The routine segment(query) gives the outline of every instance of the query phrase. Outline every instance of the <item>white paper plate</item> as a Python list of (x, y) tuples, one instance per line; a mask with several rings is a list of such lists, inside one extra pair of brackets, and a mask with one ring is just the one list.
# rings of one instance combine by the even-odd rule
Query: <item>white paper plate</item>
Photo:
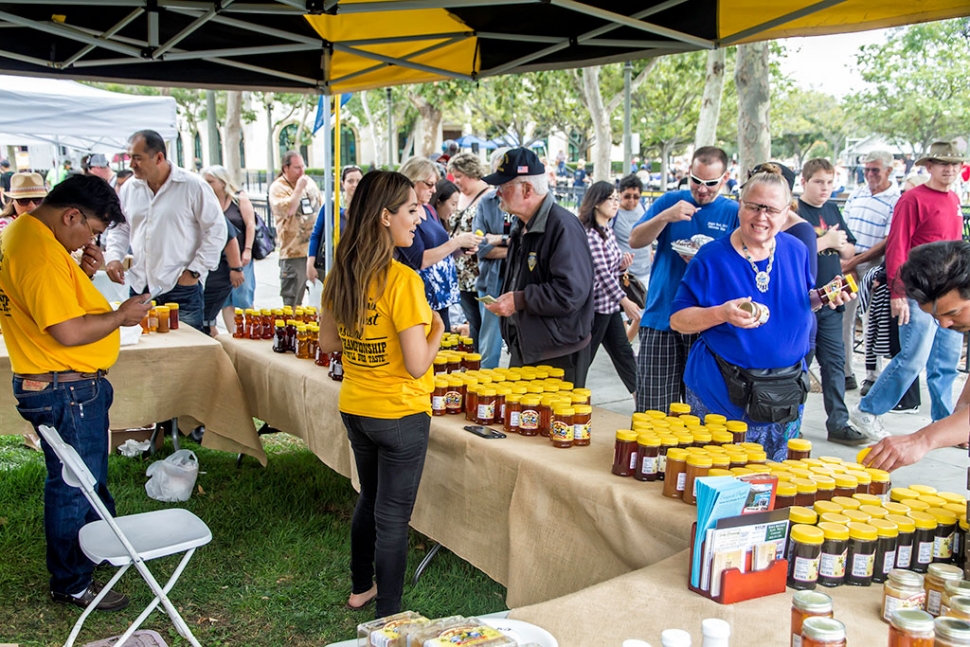
[(504, 619), (482, 618), (482, 621), (509, 637), (515, 640), (520, 644), (534, 643), (544, 647), (558, 647), (558, 642), (549, 632), (542, 628), (524, 621), (505, 618)]
[(677, 253), (681, 255), (692, 257), (697, 253), (698, 249), (688, 240), (680, 240), (671, 242), (671, 248)]

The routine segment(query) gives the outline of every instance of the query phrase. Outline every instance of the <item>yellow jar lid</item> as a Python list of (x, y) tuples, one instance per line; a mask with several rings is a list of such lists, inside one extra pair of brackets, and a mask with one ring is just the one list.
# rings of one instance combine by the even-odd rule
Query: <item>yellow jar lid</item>
[(803, 468), (793, 467), (789, 467), (789, 472), (798, 478), (811, 479), (813, 474), (810, 470)]
[(844, 509), (841, 513), (843, 515), (850, 518), (851, 521), (861, 523), (866, 523), (872, 516), (860, 510), (852, 510)]
[(918, 493), (918, 495), (934, 495), (937, 493), (937, 489), (931, 486), (919, 484), (913, 484), (915, 485), (910, 485), (908, 489), (910, 489)]
[(965, 504), (951, 503), (947, 503), (939, 507), (945, 510), (948, 510), (954, 513), (958, 518), (966, 516), (967, 509)]
[(556, 396), (553, 394), (544, 394), (541, 398), (540, 402), (541, 406), (548, 407), (552, 406), (553, 402), (557, 400)]
[(530, 382), (526, 387), (529, 393), (541, 394), (544, 393), (544, 389), (543, 385), (535, 382)]
[(764, 447), (760, 443), (752, 442), (743, 442), (738, 445), (748, 451), (764, 451)]
[(771, 471), (772, 476), (776, 477), (780, 483), (785, 482), (789, 482), (795, 477), (788, 472), (776, 471)]
[(938, 508), (930, 508), (925, 512), (936, 518), (938, 525), (947, 525), (956, 524), (957, 520), (957, 515), (949, 510)]
[(851, 497), (837, 496), (832, 498), (832, 502), (839, 504), (843, 509), (858, 509), (862, 504), (861, 502)]
[(804, 462), (800, 460), (790, 459), (786, 459), (781, 462), (790, 468), (807, 469), (808, 467)]
[(734, 475), (728, 470), (720, 468), (711, 468), (708, 472), (708, 477), (729, 477), (734, 478)]
[(845, 525), (822, 521), (824, 522), (818, 522), (817, 527), (823, 531), (824, 539), (828, 540), (845, 541), (849, 539), (849, 530)]
[(791, 527), (790, 535), (791, 539), (802, 544), (815, 545), (819, 545), (823, 543), (825, 538), (823, 530), (811, 525), (798, 524)]
[(793, 506), (789, 508), (789, 520), (795, 524), (807, 524), (812, 525), (816, 523), (818, 518), (817, 514), (812, 510), (808, 508), (800, 506)]
[(886, 471), (873, 468), (866, 468), (866, 472), (872, 477), (872, 482), (881, 483), (890, 483), (890, 474)]
[(643, 430), (652, 430), (654, 429), (653, 425), (649, 422), (639, 421), (633, 421), (631, 427), (634, 431)]
[(936, 517), (930, 514), (924, 512), (914, 511), (910, 511), (906, 515), (912, 519), (917, 529), (928, 529), (932, 530), (937, 528), (938, 523)]
[(859, 511), (869, 515), (873, 518), (884, 519), (889, 513), (889, 511), (879, 506), (867, 505), (862, 505), (859, 509)]
[(681, 421), (685, 426), (689, 424), (700, 425), (702, 420), (697, 416), (689, 414), (681, 414), (677, 419)]
[(285, 322), (282, 320), (277, 319), (275, 320), (274, 321), (274, 327), (281, 328), (285, 327)]
[(539, 370), (537, 369), (534, 373), (535, 379), (540, 380), (544, 380), (549, 378), (549, 373), (545, 370)]
[(297, 324), (296, 328), (297, 332), (306, 332), (307, 328), (306, 324), (305, 324), (299, 323), (301, 324)]
[(852, 495), (852, 499), (856, 500), (862, 504), (865, 505), (881, 506), (882, 504), (881, 498), (875, 495), (864, 493), (857, 493)]
[[(666, 417), (662, 422), (669, 427), (674, 428), (686, 428), (686, 424), (679, 418), (675, 417)], [(707, 430), (695, 425), (693, 428), (703, 432)]]
[(589, 401), (588, 396), (585, 396), (571, 392), (570, 397), (571, 402), (578, 404), (583, 404)]
[(521, 403), (522, 395), (518, 393), (512, 393), (506, 396), (506, 404), (513, 403)]
[(747, 458), (748, 462), (755, 463), (761, 463), (767, 460), (767, 455), (764, 451), (758, 450), (752, 451), (747, 451)]
[(574, 406), (575, 414), (582, 415), (590, 415), (592, 412), (592, 406), (590, 405), (578, 404)]
[(850, 488), (854, 489), (858, 487), (858, 480), (853, 476), (846, 474), (837, 474), (834, 476), (837, 488)]
[(915, 521), (911, 518), (907, 516), (894, 514), (891, 514), (886, 516), (886, 520), (896, 524), (900, 532), (911, 533), (915, 531)]
[(921, 495), (918, 500), (922, 501), (930, 505), (930, 507), (937, 508), (941, 507), (948, 502), (944, 499), (935, 495)]
[(494, 389), (497, 396), (505, 397), (506, 398), (513, 393), (512, 392), (511, 388), (503, 386), (498, 386)]
[[(178, 310), (179, 308), (179, 304), (174, 302), (169, 302), (162, 304), (167, 307), (171, 310)], [(268, 311), (265, 312), (268, 313)]]
[(704, 468), (710, 468), (713, 464), (711, 457), (703, 454), (691, 453), (686, 460), (687, 465)]
[(905, 505), (909, 506), (911, 511), (926, 511), (931, 507), (930, 504), (924, 502), (918, 499), (906, 499)]
[(286, 321), (286, 325), (289, 326), (296, 326), (297, 322), (295, 319), (287, 319)]
[(960, 504), (966, 505), (967, 501), (966, 497), (956, 493), (948, 492), (938, 492), (936, 496), (944, 499), (947, 503), (951, 503)]
[(669, 434), (659, 434), (662, 446), (670, 447), (674, 447), (678, 444), (678, 440), (675, 435)]
[(845, 525), (853, 521), (848, 517), (840, 513), (825, 513), (820, 517), (820, 521), (831, 523), (835, 523), (841, 525)]
[(479, 397), (496, 397), (497, 393), (496, 389), (492, 388), (480, 388), (479, 393)]
[(780, 482), (777, 487), (776, 496), (791, 497), (796, 496), (797, 492), (797, 487), (793, 484), (789, 482)]
[(794, 438), (787, 441), (787, 448), (794, 451), (806, 451), (810, 452), (812, 448), (812, 444), (810, 440), (799, 438)]
[(704, 424), (714, 424), (723, 425), (727, 422), (727, 418), (721, 414), (709, 413), (704, 416)]
[(456, 376), (448, 376), (448, 381), (449, 387), (460, 387), (465, 385), (465, 381), (461, 378)]
[(575, 388), (571, 391), (577, 395), (582, 395), (588, 398), (591, 397), (591, 390), (584, 388)]
[(434, 384), (435, 388), (447, 388), (448, 386), (448, 380), (439, 378), (434, 380)]
[(868, 525), (876, 528), (879, 537), (898, 537), (899, 529), (896, 523), (880, 518), (874, 518), (867, 521)]
[(827, 491), (834, 490), (836, 486), (836, 483), (834, 478), (827, 476), (818, 474), (814, 474), (811, 478), (817, 485), (818, 490)]
[(467, 361), (476, 361), (480, 362), (482, 358), (483, 357), (479, 354), (475, 353), (469, 353), (465, 355), (466, 362)]
[(850, 522), (847, 526), (849, 533), (849, 535), (852, 539), (868, 541), (875, 541), (878, 536), (877, 528), (866, 523), (862, 523)]
[(841, 464), (844, 462), (841, 458), (833, 456), (819, 456), (818, 459), (824, 463), (831, 464)]
[(638, 437), (636, 433), (632, 430), (617, 430), (616, 435), (616, 439), (620, 441), (628, 442), (632, 442), (637, 441)]
[(712, 438), (710, 433), (706, 432), (693, 432), (692, 436), (695, 442), (707, 444), (711, 442)]
[(863, 470), (854, 470), (850, 469), (846, 471), (846, 474), (852, 476), (857, 479), (857, 482), (862, 485), (868, 486), (871, 482), (872, 478), (870, 474)]
[(671, 426), (666, 420), (660, 419), (655, 419), (650, 423), (656, 428), (669, 429)]
[(906, 515), (911, 510), (909, 506), (905, 504), (896, 502), (885, 502), (880, 505), (891, 513), (890, 514)]
[(559, 367), (550, 367), (546, 369), (550, 377), (559, 378), (564, 378), (565, 370)]
[[(659, 447), (661, 444), (660, 438), (653, 434), (639, 434), (637, 438), (638, 445), (649, 447)], [(556, 410), (556, 415), (560, 415), (561, 410)]]
[[(551, 383), (548, 381), (543, 381), (542, 383), (545, 393), (557, 393), (561, 390), (559, 384), (555, 383)], [(573, 394), (569, 393), (570, 397)]]
[(813, 494), (817, 492), (817, 486), (815, 482), (809, 479), (795, 478), (790, 481), (795, 485), (799, 494)]
[(662, 411), (656, 410), (646, 410), (642, 413), (644, 413), (652, 418), (657, 419), (662, 419), (666, 418), (666, 413)]
[(822, 500), (824, 501), (816, 501), (813, 506), (813, 510), (818, 514), (821, 515), (825, 513), (839, 513), (844, 509), (838, 503)]
[(830, 468), (826, 466), (810, 466), (808, 469), (815, 474), (819, 474), (827, 476), (835, 476), (835, 471)]
[(754, 472), (744, 467), (736, 467), (734, 468), (730, 468), (730, 470), (734, 475), (738, 476), (742, 476), (754, 474)]
[(809, 458), (800, 459), (810, 468), (813, 467), (824, 467), (825, 464), (820, 460), (816, 458)]
[(667, 450), (666, 458), (668, 462), (672, 460), (679, 461), (686, 461), (689, 454), (685, 449), (675, 448), (671, 448)]
[(734, 437), (728, 432), (719, 432), (721, 431), (711, 433), (712, 441), (720, 445), (730, 444)]
[(731, 420), (727, 420), (724, 425), (728, 431), (735, 433), (743, 432), (747, 432), (748, 428), (747, 424), (742, 421)]
[(826, 467), (831, 471), (836, 474), (846, 474), (849, 470), (842, 464), (826, 463)]
[(766, 466), (761, 464), (748, 464), (743, 467), (753, 473), (760, 473), (769, 474), (771, 469)]
[(669, 405), (669, 410), (671, 414), (677, 413), (678, 414), (688, 414), (692, 411), (690, 405), (685, 403), (674, 402)]
[[(536, 407), (540, 405), (541, 400), (538, 396), (532, 395), (526, 395), (521, 398), (521, 405), (527, 407)], [(631, 429), (630, 431), (631, 435), (633, 433)]]
[(919, 493), (911, 489), (900, 487), (890, 489), (890, 497), (891, 501), (904, 501), (908, 499), (916, 499), (920, 496)]

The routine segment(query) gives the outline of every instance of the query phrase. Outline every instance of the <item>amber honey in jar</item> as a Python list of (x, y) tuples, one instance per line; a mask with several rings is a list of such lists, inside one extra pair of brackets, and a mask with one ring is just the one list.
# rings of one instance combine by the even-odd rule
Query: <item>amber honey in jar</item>
[(855, 477), (847, 474), (837, 474), (834, 476), (835, 482), (834, 498), (839, 496), (851, 498), (857, 491), (858, 482)]
[(266, 340), (272, 339), (273, 335), (273, 323), (274, 321), (272, 311), (269, 309), (261, 309), (260, 313), (261, 325), (261, 339)]
[(446, 410), (449, 415), (456, 415), (461, 414), (463, 410), (465, 391), (465, 385), (464, 381), (456, 376), (450, 376), (446, 378), (448, 385), (448, 390), (446, 394)]
[(463, 379), (465, 386), (465, 394), (464, 411), (466, 420), (474, 422), (477, 422), (478, 404), (478, 393), (481, 388), (485, 388), (485, 385), (479, 385), (478, 380), (474, 378), (465, 377), (458, 379)]
[(822, 530), (824, 537), (821, 551), (818, 574), (818, 583), (827, 587), (841, 586), (845, 580), (847, 557), (847, 549), (849, 537), (849, 529), (844, 525), (827, 522), (819, 522), (817, 527)]
[(949, 612), (951, 605), (951, 599), (957, 597), (966, 597), (970, 596), (970, 581), (966, 580), (946, 580), (944, 583), (944, 588), (941, 599), (940, 607), (941, 615), (950, 615)]
[(434, 380), (434, 389), (431, 396), (432, 406), (432, 416), (442, 416), (447, 413), (446, 402), (446, 396), (448, 389), (448, 383), (446, 379), (439, 378)]
[(274, 336), (272, 348), (273, 351), (279, 353), (286, 353), (285, 326), (283, 320), (276, 320), (274, 324)]
[(911, 567), (915, 542), (915, 522), (910, 517), (896, 514), (888, 514), (886, 520), (896, 524), (898, 531), (895, 565), (897, 569), (908, 569)]
[(799, 460), (810, 457), (812, 446), (811, 441), (801, 438), (794, 438), (787, 441), (787, 458), (791, 460)]
[(732, 433), (733, 437), (733, 442), (739, 444), (746, 441), (746, 435), (748, 428), (747, 424), (743, 421), (729, 420), (725, 424), (726, 430)]
[(539, 425), (540, 421), (539, 410), (541, 399), (538, 395), (529, 394), (521, 398), (521, 411), (519, 421), (519, 434), (523, 436), (535, 436), (539, 434)]
[(572, 407), (564, 406), (557, 406), (553, 411), (553, 416), (550, 431), (550, 438), (554, 447), (559, 448), (568, 448), (573, 445), (574, 435), (574, 420), (575, 411)]
[(634, 476), (637, 480), (644, 481), (656, 481), (659, 477), (659, 455), (661, 444), (660, 438), (653, 434), (646, 433), (638, 435), (638, 447), (637, 468)]
[(895, 561), (899, 528), (894, 522), (885, 519), (873, 518), (867, 523), (877, 529), (877, 539), (876, 556), (873, 574), (873, 582), (882, 583), (886, 581), (889, 572), (895, 568)]
[(686, 459), (685, 476), (685, 482), (683, 494), (683, 501), (691, 505), (696, 505), (696, 479), (700, 477), (706, 476), (709, 470), (712, 466), (712, 460), (709, 455), (699, 454), (689, 454)]
[(802, 630), (802, 647), (846, 647), (846, 631), (843, 623), (833, 618), (819, 616), (807, 618), (803, 623)]
[(923, 610), (925, 606), (926, 594), (922, 576), (907, 570), (897, 568), (890, 572), (886, 581), (883, 586), (882, 618), (888, 623), (895, 612), (904, 609), (914, 609)]
[(524, 396), (516, 392), (506, 396), (504, 423), (504, 429), (506, 433), (519, 433), (519, 428), (521, 412), (521, 401)]
[(802, 590), (796, 592), (792, 597), (790, 643), (791, 647), (800, 647), (802, 643), (802, 627), (805, 620), (812, 617), (824, 617), (831, 618), (833, 614), (833, 605), (831, 597), (824, 593), (811, 590)]
[[(164, 303), (164, 306), (169, 308), (169, 324), (170, 330), (178, 330), (180, 322), (179, 313), (179, 304), (174, 302)], [(272, 327), (270, 327), (270, 332), (272, 332)]]
[(915, 525), (915, 532), (912, 561), (910, 566), (911, 570), (920, 573), (926, 573), (929, 565), (933, 560), (933, 551), (936, 539), (937, 520), (933, 515), (917, 511), (911, 511), (906, 514), (912, 519)]
[(813, 472), (811, 479), (815, 482), (817, 489), (816, 496), (816, 500), (831, 500), (835, 494), (836, 483), (834, 478)]
[(494, 424), (504, 424), (505, 416), (505, 410), (507, 402), (507, 397), (512, 394), (511, 388), (507, 386), (497, 386), (495, 388), (496, 394)]
[(296, 357), (299, 359), (310, 359), (309, 350), (309, 338), (306, 324), (298, 324), (296, 328)]
[(812, 508), (816, 500), (817, 486), (815, 482), (809, 479), (798, 478), (794, 478), (790, 481), (796, 486), (797, 491), (794, 505), (798, 506)]
[(793, 484), (789, 482), (779, 482), (776, 491), (774, 509), (788, 508), (794, 505), (795, 499), (797, 492), (797, 487)]
[(667, 450), (665, 465), (665, 477), (662, 495), (671, 498), (682, 498), (686, 479), (686, 460), (688, 456), (688, 452), (684, 449), (670, 446)]
[(677, 402), (674, 402), (669, 405), (669, 417), (678, 417), (684, 414), (691, 414), (691, 408), (689, 404)]
[(803, 524), (797, 524), (791, 528), (790, 535), (791, 551), (791, 558), (789, 563), (788, 586), (797, 590), (815, 589), (818, 578), (822, 546), (824, 542), (824, 535), (823, 530), (817, 527)]
[(927, 573), (924, 579), (924, 587), (926, 591), (926, 603), (925, 610), (934, 617), (941, 615), (942, 600), (946, 582), (960, 582), (963, 578), (963, 570), (950, 564), (934, 563), (928, 566)]
[(960, 619), (951, 617), (943, 617), (935, 619), (935, 647), (963, 647), (970, 646), (970, 621)]
[(957, 618), (965, 620), (970, 620), (970, 596), (964, 595), (955, 595), (948, 599), (949, 605), (944, 608), (941, 604), (941, 616), (945, 616)]
[(232, 338), (244, 338), (245, 336), (244, 312), (242, 308), (234, 308), (234, 329), (232, 333)]
[(592, 407), (588, 404), (573, 404), (574, 413), (573, 422), (573, 444), (577, 446), (586, 446), (590, 445), (591, 439), (591, 423)]
[(888, 647), (934, 647), (935, 625), (933, 617), (924, 611), (917, 609), (899, 609), (893, 613), (889, 619), (890, 625)]
[(864, 523), (851, 522), (847, 525), (849, 533), (845, 584), (857, 586), (870, 586), (872, 582), (878, 533), (875, 527)]
[(156, 306), (157, 327), (156, 331), (159, 333), (166, 333), (170, 332), (170, 311), (168, 307), (164, 306)]
[(481, 366), (481, 355), (473, 353), (466, 353), (462, 359), (460, 360), (461, 370), (466, 371), (479, 370)]
[(544, 395), (540, 401), (539, 410), (539, 427), (538, 429), (539, 435), (549, 437), (552, 420), (552, 413), (553, 403), (556, 398), (552, 395)]
[(953, 539), (957, 525), (957, 517), (952, 511), (939, 508), (930, 508), (926, 512), (937, 518), (937, 527), (935, 531), (933, 555), (933, 561), (937, 563), (952, 563), (953, 559)]
[(637, 453), (637, 435), (631, 430), (618, 430), (616, 433), (612, 471), (614, 475), (625, 477), (633, 476), (636, 469)]
[(495, 424), (497, 390), (493, 388), (482, 388), (478, 391), (476, 421), (480, 424), (485, 425)]

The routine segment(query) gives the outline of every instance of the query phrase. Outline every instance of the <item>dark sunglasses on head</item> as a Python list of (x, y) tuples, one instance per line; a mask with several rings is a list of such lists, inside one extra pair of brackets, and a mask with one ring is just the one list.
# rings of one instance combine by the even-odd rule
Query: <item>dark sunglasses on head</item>
[(24, 207), (30, 206), (32, 204), (40, 204), (43, 200), (43, 198), (37, 198), (32, 197), (28, 198), (20, 198), (14, 199), (19, 206)]
[(722, 180), (721, 178), (710, 180), (703, 180), (697, 177), (690, 173), (690, 178), (692, 182), (698, 185), (702, 185), (706, 187), (714, 187), (720, 184)]

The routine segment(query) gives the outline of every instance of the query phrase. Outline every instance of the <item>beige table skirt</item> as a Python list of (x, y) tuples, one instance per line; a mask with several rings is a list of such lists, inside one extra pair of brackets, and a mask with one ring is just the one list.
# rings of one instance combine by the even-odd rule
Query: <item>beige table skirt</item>
[[(658, 563), (578, 592), (539, 604), (513, 609), (509, 617), (538, 625), (553, 633), (561, 647), (588, 647), (594, 645), (620, 645), (624, 639), (637, 638), (658, 647), (663, 629), (678, 628), (691, 632), (694, 646), (702, 643), (701, 623), (704, 618), (722, 618), (732, 625), (731, 644), (746, 647), (776, 647), (789, 645), (792, 589), (780, 594), (723, 606), (688, 590), (688, 551), (684, 550)], [(833, 598), (834, 616), (847, 626), (848, 645), (885, 645), (889, 626), (881, 620), (882, 584), (869, 587), (845, 586), (819, 589)]]
[[(218, 341), (183, 325), (179, 330), (166, 334), (143, 335), (137, 345), (122, 347), (118, 361), (110, 369), (108, 378), (114, 389), (114, 401), (109, 413), (110, 425), (114, 429), (139, 426), (179, 416), (183, 429), (205, 424), (204, 447), (235, 453), (247, 453), (266, 465), (266, 457), (256, 431), (244, 393), (231, 361)], [(0, 388), (0, 434), (23, 434), (29, 427), (17, 412), (12, 390), (8, 386)], [(7, 348), (0, 342), (0, 380), (9, 385), (12, 374)]]
[[(688, 546), (690, 526), (697, 516), (695, 508), (661, 497), (661, 483), (647, 483), (611, 475), (614, 430), (629, 427), (629, 418), (595, 408), (592, 446), (555, 449), (546, 438), (512, 435), (506, 440), (486, 440), (464, 431), (464, 417), (433, 417), (427, 458), (411, 526), (444, 545), (508, 588), (508, 605), (515, 607), (559, 597), (663, 560)], [(338, 410), (340, 384), (328, 378), (327, 370), (308, 361), (273, 353), (269, 342), (231, 339), (219, 337), (235, 366), (254, 416), (283, 431), (301, 437), (325, 464), (354, 480), (353, 457)]]

